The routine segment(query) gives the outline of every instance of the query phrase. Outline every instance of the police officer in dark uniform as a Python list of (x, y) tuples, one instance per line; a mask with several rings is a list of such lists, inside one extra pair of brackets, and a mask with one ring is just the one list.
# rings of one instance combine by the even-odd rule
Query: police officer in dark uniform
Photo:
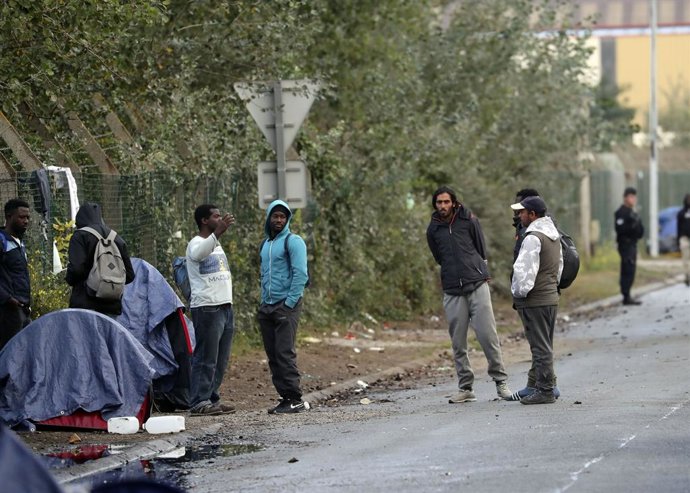
[(634, 209), (637, 201), (637, 193), (634, 187), (629, 187), (624, 190), (623, 203), (615, 213), (615, 225), (618, 247), (618, 251), (621, 258), (620, 281), (620, 286), (624, 305), (640, 305), (642, 302), (631, 297), (630, 292), (635, 276), (637, 252), (637, 241), (644, 236), (644, 228), (640, 217)]

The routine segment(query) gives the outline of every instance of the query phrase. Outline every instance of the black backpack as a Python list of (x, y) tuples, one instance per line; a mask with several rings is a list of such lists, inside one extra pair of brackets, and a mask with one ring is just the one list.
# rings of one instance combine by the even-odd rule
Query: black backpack
[(580, 259), (573, 239), (566, 233), (559, 229), (558, 228), (563, 257), (563, 269), (558, 287), (559, 290), (568, 288), (576, 278), (580, 267)]

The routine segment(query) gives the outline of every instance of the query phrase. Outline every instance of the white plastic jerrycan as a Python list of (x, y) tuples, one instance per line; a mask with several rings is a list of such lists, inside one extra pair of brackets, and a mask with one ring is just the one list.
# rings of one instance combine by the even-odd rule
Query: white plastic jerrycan
[(171, 415), (167, 416), (158, 416), (149, 418), (143, 425), (143, 427), (147, 432), (153, 434), (174, 433), (186, 430), (185, 429), (185, 420), (183, 416)]
[(133, 434), (138, 432), (140, 426), (139, 421), (136, 417), (130, 416), (132, 417), (118, 417), (110, 418), (107, 422), (107, 430), (109, 433), (124, 434)]

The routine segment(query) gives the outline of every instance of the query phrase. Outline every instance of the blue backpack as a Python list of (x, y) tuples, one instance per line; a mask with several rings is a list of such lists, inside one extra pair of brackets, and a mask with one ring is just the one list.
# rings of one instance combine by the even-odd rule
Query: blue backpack
[(182, 256), (173, 258), (172, 269), (173, 267), (173, 277), (176, 285), (181, 293), (186, 299), (187, 301), (191, 301), (191, 290), (187, 268), (186, 261), (186, 257)]

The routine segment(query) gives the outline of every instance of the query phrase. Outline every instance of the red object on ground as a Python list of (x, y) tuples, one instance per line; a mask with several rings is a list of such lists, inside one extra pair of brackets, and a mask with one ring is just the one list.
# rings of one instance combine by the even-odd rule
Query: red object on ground
[[(60, 416), (41, 421), (35, 423), (42, 428), (74, 428), (94, 430), (102, 430), (107, 431), (107, 421), (102, 418), (100, 411), (89, 412), (79, 409), (70, 415)], [(149, 396), (147, 394), (137, 416), (140, 426), (150, 417), (151, 407)]]

